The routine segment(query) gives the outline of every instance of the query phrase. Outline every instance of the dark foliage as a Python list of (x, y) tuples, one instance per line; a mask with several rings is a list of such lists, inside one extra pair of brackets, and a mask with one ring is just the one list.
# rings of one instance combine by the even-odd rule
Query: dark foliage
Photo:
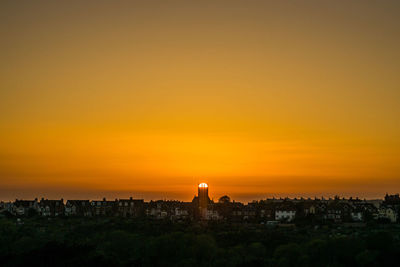
[(346, 228), (333, 225), (317, 229), (305, 226), (294, 228), (270, 228), (259, 225), (209, 224), (205, 225), (194, 223), (172, 223), (168, 221), (161, 221), (109, 218), (70, 218), (46, 219), (35, 216), (19, 221), (14, 218), (4, 218), (0, 220), (0, 266), (7, 266), (396, 266), (400, 252), (400, 230), (397, 225), (374, 225), (363, 228)]

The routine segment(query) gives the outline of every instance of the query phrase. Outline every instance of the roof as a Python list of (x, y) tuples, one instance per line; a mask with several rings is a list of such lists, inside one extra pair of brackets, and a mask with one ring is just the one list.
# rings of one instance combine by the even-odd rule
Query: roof
[(19, 200), (17, 199), (14, 204), (15, 206), (26, 207), (30, 207), (38, 202), (35, 200)]
[(88, 200), (68, 200), (66, 204), (68, 205), (81, 206), (83, 205), (81, 204), (89, 205), (90, 201)]

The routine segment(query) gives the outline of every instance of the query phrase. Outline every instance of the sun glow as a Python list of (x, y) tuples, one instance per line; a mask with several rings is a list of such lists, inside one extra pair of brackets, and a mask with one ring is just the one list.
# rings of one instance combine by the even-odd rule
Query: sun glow
[(136, 192), (152, 198), (192, 199), (193, 184), (199, 184), (199, 189), (208, 189), (208, 184), (198, 182), (197, 177), (206, 177), (216, 195), (228, 194), (238, 200), (263, 198), (267, 195), (286, 196), (334, 195), (340, 192), (374, 198), (388, 192), (395, 193), (400, 187), (400, 107), (399, 72), (400, 20), (398, 3), (384, 5), (369, 0), (361, 6), (344, 4), (340, 1), (307, 1), (307, 5), (289, 4), (284, 1), (255, 1), (251, 3), (224, 0), (206, 4), (195, 1), (175, 5), (161, 1), (121, 1), (99, 4), (87, 1), (77, 4), (66, 2), (58, 5), (23, 4), (19, 1), (7, 1), (0, 10), (0, 29), (2, 36), (0, 70), (0, 199), (33, 198), (44, 192), (55, 197), (86, 198), (89, 191), (95, 196), (121, 197)]
[(199, 186), (199, 188), (208, 188), (208, 184), (204, 183), (200, 183)]

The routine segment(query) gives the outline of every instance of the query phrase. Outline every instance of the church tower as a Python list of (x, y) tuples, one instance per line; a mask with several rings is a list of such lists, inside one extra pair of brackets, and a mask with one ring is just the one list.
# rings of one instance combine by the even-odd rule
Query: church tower
[(199, 205), (200, 209), (207, 209), (208, 204), (209, 200), (208, 191), (208, 185), (205, 183), (201, 183), (198, 185), (198, 189)]

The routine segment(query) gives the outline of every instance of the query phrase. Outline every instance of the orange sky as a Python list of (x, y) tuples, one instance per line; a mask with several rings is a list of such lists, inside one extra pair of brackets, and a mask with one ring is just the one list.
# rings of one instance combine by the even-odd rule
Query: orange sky
[(190, 200), (196, 192), (197, 182), (209, 182), (211, 196), (217, 198), (224, 194), (243, 201), (274, 196), (324, 196), (340, 195), (373, 198), (400, 191), (400, 1), (230, 1), (220, 1), (66, 1), (1, 1), (0, 10), (0, 199), (29, 198), (36, 196), (73, 198), (134, 197)]

